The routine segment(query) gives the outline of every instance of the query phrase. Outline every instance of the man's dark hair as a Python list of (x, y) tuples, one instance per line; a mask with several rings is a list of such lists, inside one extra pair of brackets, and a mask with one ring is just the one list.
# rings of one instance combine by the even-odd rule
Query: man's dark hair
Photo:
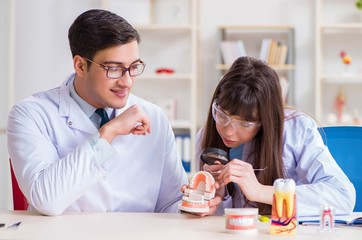
[(75, 19), (68, 32), (69, 45), (73, 56), (78, 55), (92, 60), (94, 56), (98, 51), (114, 46), (126, 44), (135, 40), (140, 43), (140, 37), (137, 31), (123, 18), (109, 11), (100, 9), (95, 9), (84, 12)]

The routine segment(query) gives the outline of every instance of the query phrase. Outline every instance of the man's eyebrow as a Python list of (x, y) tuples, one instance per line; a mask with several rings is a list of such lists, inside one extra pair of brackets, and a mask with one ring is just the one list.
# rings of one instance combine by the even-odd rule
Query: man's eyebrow
[[(122, 65), (125, 63), (114, 61), (106, 61), (102, 64), (113, 64), (118, 65)], [(130, 65), (137, 62), (141, 61), (140, 57), (139, 59), (136, 60), (131, 63)]]

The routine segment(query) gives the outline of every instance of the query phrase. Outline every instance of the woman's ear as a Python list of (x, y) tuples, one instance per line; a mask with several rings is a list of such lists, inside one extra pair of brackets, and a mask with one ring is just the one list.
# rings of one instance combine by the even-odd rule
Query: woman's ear
[(75, 55), (73, 59), (73, 66), (76, 73), (80, 77), (85, 75), (87, 71), (87, 61), (85, 59), (78, 55)]

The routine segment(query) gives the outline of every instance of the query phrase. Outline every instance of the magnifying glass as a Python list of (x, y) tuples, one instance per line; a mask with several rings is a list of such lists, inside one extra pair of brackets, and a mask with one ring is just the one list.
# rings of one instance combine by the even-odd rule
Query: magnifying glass
[(214, 165), (216, 161), (217, 161), (224, 165), (229, 161), (227, 156), (227, 152), (221, 149), (217, 148), (207, 148), (203, 150), (201, 154), (201, 160), (205, 163), (209, 165)]

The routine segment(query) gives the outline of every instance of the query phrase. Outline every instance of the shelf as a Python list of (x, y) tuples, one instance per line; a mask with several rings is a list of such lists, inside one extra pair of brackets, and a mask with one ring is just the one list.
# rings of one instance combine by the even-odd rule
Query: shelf
[[(194, 158), (194, 144), (197, 131), (197, 118), (198, 82), (198, 32), (199, 28), (197, 19), (199, 0), (174, 0), (170, 1), (160, 0), (151, 0), (135, 1), (127, 0), (127, 9), (137, 9), (141, 8), (139, 12), (134, 13), (128, 10), (129, 16), (127, 19), (140, 34), (141, 41), (139, 47), (140, 58), (146, 63), (146, 68), (144, 73), (138, 77), (132, 90), (132, 93), (157, 105), (162, 109), (168, 118), (175, 134), (187, 135), (189, 139), (188, 149), (190, 150), (189, 159)], [(112, 5), (111, 11), (117, 12), (123, 10), (124, 1), (117, 1), (103, 0), (103, 7), (108, 9)], [(172, 69), (174, 72), (170, 74), (165, 73), (157, 74), (157, 70), (163, 68)], [(196, 164), (192, 162), (188, 170), (195, 171)]]
[(184, 73), (186, 74), (149, 74), (146, 73), (141, 75), (137, 78), (137, 81), (145, 81), (149, 80), (158, 81), (179, 80), (189, 80), (193, 77), (192, 76), (191, 74)]
[(136, 25), (135, 28), (140, 31), (179, 31), (185, 31), (187, 32), (192, 31), (194, 27), (191, 25), (180, 25), (172, 24), (168, 25), (162, 24), (151, 24), (147, 25)]
[(295, 103), (294, 95), (295, 45), (294, 35), (295, 35), (294, 27), (290, 25), (222, 25), (218, 27), (218, 40), (219, 58), (215, 67), (219, 72), (218, 79), (230, 68), (235, 59), (241, 56), (248, 56), (260, 59), (268, 63), (268, 65), (276, 71), (280, 78), (287, 82), (289, 84), (283, 84), (283, 98), (289, 106)]
[(320, 28), (322, 31), (331, 30), (355, 30), (357, 29), (362, 30), (362, 23), (341, 23), (337, 24), (331, 24), (321, 25)]
[[(282, 70), (295, 70), (295, 65), (289, 64), (285, 64), (287, 65), (271, 65), (269, 66), (273, 68), (273, 69), (277, 71)], [(217, 64), (216, 67), (217, 70), (224, 70), (224, 71), (228, 70), (231, 66), (232, 65), (222, 64)]]
[(242, 29), (244, 30), (259, 31), (264, 30), (269, 31), (284, 30), (286, 31), (294, 29), (295, 28), (291, 25), (220, 25), (219, 27), (220, 29), (231, 30), (238, 30)]
[[(362, 38), (362, 21), (358, 21), (358, 14), (361, 14), (355, 7), (354, 0), (343, 0), (337, 1), (315, 0), (315, 20), (316, 24), (315, 45), (316, 52), (315, 59), (315, 117), (318, 122), (330, 125), (330, 123), (341, 122), (345, 125), (354, 125), (354, 118), (361, 119), (362, 108), (360, 104), (361, 100), (362, 80), (362, 75), (360, 67), (362, 62), (362, 52), (360, 45)], [(348, 67), (345, 65), (340, 54), (342, 50), (353, 59)], [(336, 103), (339, 97), (343, 99), (340, 108), (336, 109)], [(337, 116), (343, 116), (338, 121)], [(350, 72), (343, 72), (348, 70)]]
[(362, 75), (347, 75), (339, 74), (329, 75), (325, 74), (321, 76), (321, 79), (323, 79), (323, 82), (326, 83), (346, 84), (362, 84)]
[(187, 120), (170, 120), (172, 128), (181, 129), (190, 129), (191, 127), (191, 122)]

